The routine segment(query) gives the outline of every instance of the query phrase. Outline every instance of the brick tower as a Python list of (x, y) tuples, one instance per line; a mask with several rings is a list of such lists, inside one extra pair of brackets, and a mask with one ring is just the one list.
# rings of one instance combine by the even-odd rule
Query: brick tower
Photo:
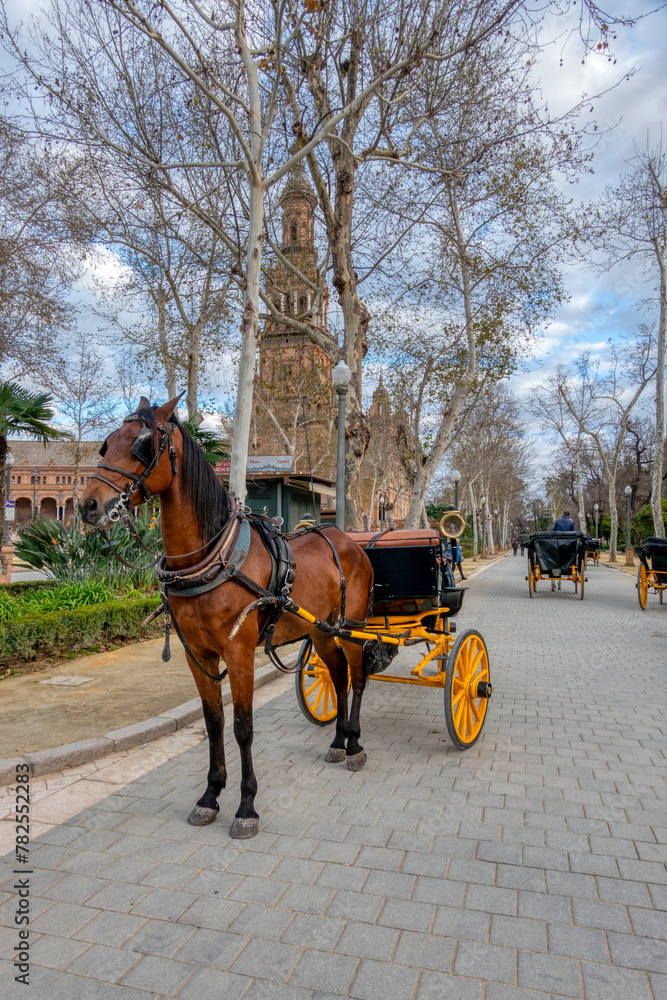
[[(267, 320), (261, 337), (256, 392), (259, 405), (252, 430), (251, 451), (263, 454), (282, 454), (293, 451), (296, 471), (304, 472), (308, 470), (304, 425), (307, 421), (311, 464), (322, 475), (331, 475), (335, 441), (332, 450), (333, 391), (331, 358), (305, 335), (279, 322)], [(282, 212), (282, 237), (281, 252), (289, 263), (316, 285), (320, 282), (314, 236), (314, 218), (317, 199), (301, 163), (290, 172), (279, 202)], [(295, 317), (327, 333), (328, 292), (325, 284), (320, 303), (312, 310), (317, 299), (308, 283), (278, 260), (267, 273), (266, 290), (276, 307), (285, 317)]]

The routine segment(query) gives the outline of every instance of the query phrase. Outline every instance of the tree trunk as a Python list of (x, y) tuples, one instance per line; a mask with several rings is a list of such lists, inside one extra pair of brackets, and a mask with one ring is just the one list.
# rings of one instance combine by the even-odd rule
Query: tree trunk
[(475, 497), (472, 483), (469, 483), (469, 489), (471, 501), (473, 536), (473, 561), (477, 561), (478, 549), (478, 538), (477, 515), (477, 510)]
[(242, 340), (239, 367), (231, 458), (230, 489), (243, 503), (246, 493), (246, 471), (253, 406), (253, 394), (256, 357), (259, 339), (259, 289), (261, 269), (261, 257), (263, 234), (264, 197), (263, 182), (254, 181), (250, 178), (248, 234), (243, 315), (241, 325)]
[(82, 458), (82, 443), (80, 433), (77, 441), (75, 453), (75, 462), (73, 482), (73, 514), (76, 519), (78, 508), (79, 484), (80, 469)]
[(188, 332), (189, 347), (188, 352), (187, 385), (186, 400), (189, 419), (193, 417), (198, 413), (197, 400), (199, 375), (201, 338), (205, 321), (201, 316), (195, 324), (189, 325)]
[(660, 314), (659, 318), (655, 405), (655, 448), (653, 470), (651, 503), (655, 535), (659, 537), (665, 537), (665, 524), (662, 506), (662, 490), (665, 432), (665, 411), (664, 407), (665, 387), (665, 346), (667, 322), (667, 263), (661, 253), (659, 259), (661, 271), (660, 290)]
[(618, 516), (616, 500), (616, 477), (609, 477), (609, 498), (611, 526), (609, 548), (609, 562), (616, 562), (617, 554), (618, 522)]
[(158, 329), (158, 340), (161, 358), (165, 375), (165, 382), (168, 398), (174, 398), (177, 394), (175, 372), (169, 349), (168, 341), (166, 331), (166, 308), (168, 297), (162, 288), (160, 288), (157, 295)]
[(576, 462), (577, 490), (578, 496), (578, 510), (579, 530), (585, 533), (587, 529), (586, 518), (584, 507), (584, 502), (580, 454), (580, 438), (577, 443)]

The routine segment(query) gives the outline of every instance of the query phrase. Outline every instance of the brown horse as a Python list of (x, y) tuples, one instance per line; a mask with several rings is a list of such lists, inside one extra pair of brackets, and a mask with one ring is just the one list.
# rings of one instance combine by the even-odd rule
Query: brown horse
[[(163, 541), (168, 569), (185, 571), (201, 560), (209, 542), (219, 535), (230, 517), (230, 495), (219, 483), (204, 454), (174, 414), (179, 396), (159, 408), (151, 408), (147, 400), (107, 439), (101, 471), (90, 478), (79, 504), (82, 518), (89, 526), (105, 529), (122, 508), (142, 504), (146, 489), (159, 497)], [(169, 596), (173, 616), (193, 656), (185, 653), (201, 698), (210, 749), (210, 763), (206, 789), (187, 819), (192, 825), (204, 825), (217, 819), (219, 792), (226, 786), (221, 685), (203, 674), (192, 658), (212, 676), (217, 676), (221, 658), (227, 667), (234, 709), (234, 731), (241, 757), (241, 800), (230, 834), (238, 839), (256, 835), (259, 817), (253, 805), (258, 786), (252, 765), (254, 662), (255, 649), (267, 612), (261, 609), (251, 612), (231, 641), (230, 632), (242, 612), (258, 595), (236, 580), (227, 581), (200, 596)], [(329, 669), (338, 699), (336, 734), (325, 760), (332, 762), (346, 760), (349, 770), (359, 770), (367, 758), (360, 744), (360, 709), (365, 680), (360, 646), (344, 642), (340, 645), (322, 631), (285, 612), (275, 628), (274, 643), (278, 645), (311, 636), (316, 650)], [(341, 579), (330, 546), (318, 532), (290, 538), (296, 568), (292, 591), (293, 600), (324, 622), (333, 623), (341, 611)], [(349, 618), (363, 620), (367, 617), (372, 583), (372, 568), (364, 551), (345, 534), (330, 526), (325, 532), (335, 545), (347, 584), (346, 611)], [(264, 589), (269, 585), (272, 561), (253, 524), (243, 574)], [(351, 672), (353, 696), (349, 718), (347, 699), (348, 664)]]

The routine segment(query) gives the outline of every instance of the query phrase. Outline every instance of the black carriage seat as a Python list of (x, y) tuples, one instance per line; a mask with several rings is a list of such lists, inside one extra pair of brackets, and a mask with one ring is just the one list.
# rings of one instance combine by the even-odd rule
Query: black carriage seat
[(586, 553), (587, 543), (586, 535), (582, 532), (576, 531), (568, 532), (546, 531), (532, 534), (527, 544), (529, 552), (533, 553), (538, 562), (541, 574), (550, 576), (568, 574), (571, 566)]
[(407, 616), (416, 615), (444, 606), (450, 609), (447, 617), (453, 617), (460, 609), (466, 588), (457, 588), (449, 561), (445, 557), (444, 546), (438, 532), (431, 529), (408, 530), (402, 529), (383, 533), (349, 532), (350, 536), (363, 547), (372, 564), (374, 575), (373, 616)]
[(652, 536), (645, 539), (642, 547), (637, 549), (639, 555), (641, 556), (643, 550), (652, 570), (658, 574), (658, 582), (662, 585), (667, 584), (667, 539), (656, 536)]

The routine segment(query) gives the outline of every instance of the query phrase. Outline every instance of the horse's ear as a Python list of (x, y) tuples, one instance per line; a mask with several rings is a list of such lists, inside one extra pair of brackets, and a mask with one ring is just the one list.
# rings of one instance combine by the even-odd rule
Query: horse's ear
[(154, 411), (154, 415), (157, 420), (165, 424), (170, 418), (174, 412), (178, 403), (186, 391), (183, 391), (177, 396)]
[(150, 408), (150, 403), (148, 399), (144, 396), (142, 396), (137, 407), (137, 410), (144, 408)]

